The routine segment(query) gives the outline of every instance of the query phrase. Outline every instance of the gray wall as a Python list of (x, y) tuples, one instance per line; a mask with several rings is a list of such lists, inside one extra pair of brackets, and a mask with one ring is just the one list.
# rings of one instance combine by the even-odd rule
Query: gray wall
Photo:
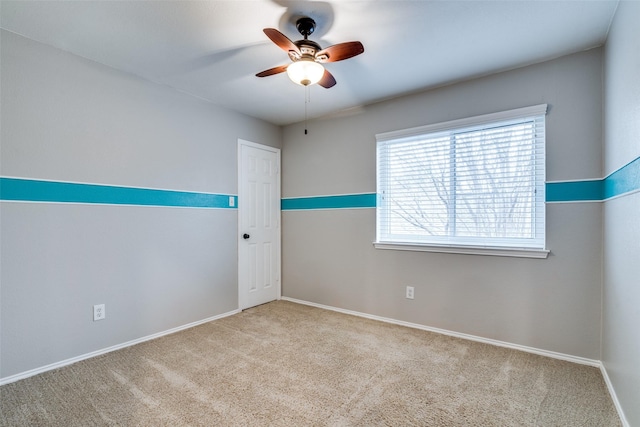
[[(596, 360), (600, 358), (602, 243), (602, 211), (600, 203), (558, 203), (547, 205), (547, 246), (551, 253), (548, 259), (523, 259), (487, 256), (377, 250), (371, 245), (375, 238), (375, 209), (283, 211), (283, 295), (288, 297), (566, 354)], [(594, 49), (563, 58), (349, 111), (340, 116), (310, 121), (306, 137), (301, 124), (285, 127), (283, 144), (283, 197), (294, 197), (376, 192), (376, 133), (384, 132), (544, 103), (549, 104), (547, 119), (547, 181), (601, 178), (602, 49)], [(404, 296), (405, 285), (415, 286), (415, 300), (407, 300)]]
[[(3, 378), (235, 310), (237, 306), (237, 210), (45, 203), (1, 202), (0, 374)], [(280, 147), (281, 128), (215, 106), (5, 31), (1, 32), (1, 154), (0, 173), (4, 176), (237, 195), (237, 138)], [(92, 305), (106, 303), (106, 320), (92, 322)]]
[[(633, 426), (640, 425), (640, 322), (640, 191), (605, 202), (604, 207), (604, 263), (603, 344), (602, 359), (629, 424)], [(621, 1), (616, 13), (605, 49), (605, 80), (604, 127), (605, 147), (604, 154), (605, 176), (640, 156), (640, 24), (640, 2)], [(635, 177), (636, 189), (640, 181), (640, 172)]]

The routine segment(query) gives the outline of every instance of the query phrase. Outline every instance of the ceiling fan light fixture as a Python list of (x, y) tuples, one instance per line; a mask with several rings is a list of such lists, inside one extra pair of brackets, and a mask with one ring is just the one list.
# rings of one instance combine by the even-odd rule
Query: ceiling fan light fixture
[(295, 83), (303, 86), (307, 86), (315, 84), (319, 82), (323, 76), (325, 71), (324, 67), (319, 63), (316, 62), (312, 59), (305, 59), (303, 58), (291, 64), (287, 67), (287, 73), (290, 79)]
[(355, 41), (340, 43), (324, 48), (317, 43), (307, 38), (315, 30), (315, 21), (308, 17), (302, 17), (295, 23), (298, 30), (305, 39), (294, 42), (276, 28), (264, 28), (263, 31), (272, 42), (287, 53), (292, 62), (288, 65), (282, 65), (257, 73), (256, 77), (265, 77), (281, 73), (286, 70), (289, 77), (294, 83), (304, 86), (318, 84), (324, 88), (328, 89), (336, 85), (336, 81), (333, 75), (321, 65), (325, 63), (338, 62), (364, 53), (364, 47), (361, 42)]

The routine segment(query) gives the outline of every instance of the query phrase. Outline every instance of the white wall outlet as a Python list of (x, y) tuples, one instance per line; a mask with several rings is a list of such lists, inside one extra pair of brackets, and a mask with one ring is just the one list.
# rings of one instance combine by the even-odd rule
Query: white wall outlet
[(235, 207), (235, 200), (234, 196), (229, 196), (229, 207)]
[(410, 286), (407, 286), (406, 289), (406, 298), (409, 299), (414, 299), (414, 287)]
[(93, 306), (93, 320), (96, 321), (105, 319), (106, 315), (105, 306), (105, 304), (99, 304)]

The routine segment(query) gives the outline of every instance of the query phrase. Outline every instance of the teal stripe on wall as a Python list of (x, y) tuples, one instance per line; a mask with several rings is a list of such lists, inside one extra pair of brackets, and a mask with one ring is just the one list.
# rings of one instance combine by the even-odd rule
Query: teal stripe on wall
[(629, 193), (640, 190), (640, 156), (603, 179), (583, 181), (548, 183), (546, 185), (546, 202), (595, 201), (603, 201)]
[(640, 190), (640, 156), (634, 160), (611, 174), (604, 179), (603, 197), (605, 200), (610, 198), (615, 197), (634, 191)]
[[(113, 186), (36, 180), (13, 178), (0, 178), (0, 200), (11, 201), (74, 203), (132, 205), (201, 208), (235, 208), (237, 204), (237, 196), (203, 193)], [(234, 198), (232, 206), (230, 206), (230, 197)]]
[[(0, 200), (13, 201), (132, 205), (203, 208), (236, 208), (238, 204), (238, 196), (228, 195), (113, 186), (0, 177)], [(575, 202), (594, 201), (599, 202), (640, 190), (640, 156), (603, 179), (546, 183), (546, 202)], [(345, 209), (354, 208), (376, 208), (376, 193), (366, 193), (326, 196), (291, 198), (281, 199), (282, 210)], [(230, 207), (230, 199), (234, 200)]]
[(292, 198), (282, 199), (281, 206), (283, 210), (299, 210), (322, 209), (334, 209), (357, 208), (376, 208), (376, 193), (368, 193), (366, 194), (355, 194), (330, 196), (310, 197)]
[(582, 181), (566, 182), (558, 182), (546, 183), (545, 189), (547, 202), (563, 202), (586, 201), (602, 201), (603, 188), (604, 184), (602, 179), (597, 180)]

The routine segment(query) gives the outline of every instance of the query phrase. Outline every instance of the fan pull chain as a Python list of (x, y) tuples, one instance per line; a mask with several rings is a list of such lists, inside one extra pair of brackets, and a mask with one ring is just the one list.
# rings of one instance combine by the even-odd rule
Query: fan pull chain
[(305, 86), (305, 130), (304, 132), (306, 136), (308, 134), (307, 125), (308, 116), (307, 111), (307, 106), (310, 101), (310, 96), (309, 85)]

